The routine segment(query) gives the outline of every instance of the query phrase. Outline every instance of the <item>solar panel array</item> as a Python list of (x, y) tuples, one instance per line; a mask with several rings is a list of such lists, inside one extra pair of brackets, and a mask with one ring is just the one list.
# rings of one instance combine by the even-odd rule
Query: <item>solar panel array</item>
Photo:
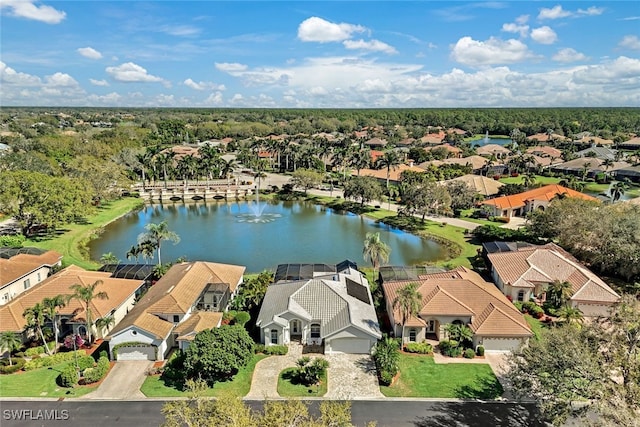
[(367, 304), (371, 305), (371, 301), (370, 301), (366, 287), (346, 277), (347, 294)]

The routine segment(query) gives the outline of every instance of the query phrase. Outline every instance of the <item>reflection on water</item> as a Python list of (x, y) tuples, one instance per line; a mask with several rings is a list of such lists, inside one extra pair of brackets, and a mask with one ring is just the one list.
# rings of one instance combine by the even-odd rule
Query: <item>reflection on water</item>
[(298, 202), (279, 202), (267, 203), (261, 215), (257, 217), (247, 202), (230, 201), (226, 202), (201, 202), (186, 204), (150, 205), (138, 212), (132, 213), (105, 227), (105, 232), (89, 245), (92, 258), (97, 259), (104, 253), (111, 252), (125, 262), (126, 252), (136, 243), (137, 237), (148, 223), (166, 220), (170, 229), (178, 234), (182, 240), (176, 245), (166, 241), (162, 247), (163, 259), (170, 261), (182, 256), (190, 260), (203, 260), (246, 265), (248, 272), (257, 272), (267, 268), (274, 268), (277, 264), (291, 262), (335, 263), (348, 258), (364, 266), (362, 255), (363, 242), (367, 232), (380, 232), (382, 240), (391, 246), (390, 264), (401, 265), (411, 265), (445, 258), (446, 252), (439, 244), (348, 212), (338, 212), (323, 206)]

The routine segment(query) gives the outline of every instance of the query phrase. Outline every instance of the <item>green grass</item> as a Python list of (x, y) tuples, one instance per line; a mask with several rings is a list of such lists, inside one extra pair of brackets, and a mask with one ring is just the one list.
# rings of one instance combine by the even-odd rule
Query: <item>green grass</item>
[[(539, 175), (535, 175), (535, 183), (544, 185), (555, 184), (559, 183), (563, 179), (558, 177), (548, 177)], [(505, 177), (498, 180), (505, 184), (521, 184), (523, 180), (523, 176), (522, 174), (517, 177)]]
[(530, 327), (533, 333), (536, 340), (538, 340), (542, 334), (542, 330), (547, 328), (547, 326), (539, 320), (533, 317), (528, 314), (524, 314), (524, 317), (526, 321)]
[[(250, 391), (252, 377), (257, 362), (269, 356), (259, 354), (254, 356), (250, 362), (242, 369), (229, 381), (216, 383), (213, 388), (206, 389), (205, 396), (214, 397), (218, 396), (224, 393), (239, 397), (245, 396)], [(148, 376), (145, 380), (140, 390), (146, 397), (184, 397), (188, 396), (188, 392), (177, 389), (166, 384), (160, 376)]]
[(88, 259), (82, 247), (102, 227), (123, 215), (142, 206), (143, 202), (140, 198), (127, 197), (112, 202), (104, 203), (95, 214), (88, 217), (85, 224), (70, 224), (59, 234), (53, 237), (27, 239), (24, 246), (33, 246), (49, 250), (54, 250), (60, 252), (63, 256), (63, 263), (65, 266), (74, 264), (86, 269), (96, 269), (100, 265), (96, 262)]
[(68, 365), (68, 362), (47, 368), (43, 368), (22, 372), (23, 371), (8, 375), (0, 375), (0, 397), (7, 397), (78, 397), (88, 393), (96, 389), (98, 385), (90, 386), (77, 386), (74, 388), (67, 388), (59, 386), (56, 382), (58, 376), (64, 367)]
[(381, 386), (381, 392), (388, 397), (414, 397), (437, 398), (470, 398), (493, 399), (502, 395), (503, 389), (492, 370), (488, 364), (473, 364), (469, 363), (449, 364), (435, 364), (433, 358), (429, 356), (400, 354), (400, 376), (392, 387)]
[(298, 383), (294, 377), (296, 368), (287, 368), (281, 372), (278, 378), (278, 383), (277, 388), (278, 394), (282, 397), (320, 397), (325, 395), (327, 391), (327, 378), (326, 371), (321, 377), (321, 381), (319, 385), (308, 386)]

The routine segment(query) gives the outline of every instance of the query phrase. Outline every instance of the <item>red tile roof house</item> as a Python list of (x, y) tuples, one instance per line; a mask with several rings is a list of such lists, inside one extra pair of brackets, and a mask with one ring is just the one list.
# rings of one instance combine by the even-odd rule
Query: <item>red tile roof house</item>
[(494, 210), (493, 215), (504, 217), (523, 216), (537, 209), (543, 210), (547, 208), (550, 201), (559, 195), (587, 200), (597, 201), (598, 199), (574, 190), (555, 184), (551, 184), (513, 195), (499, 197), (481, 202), (482, 205), (488, 206)]
[(219, 326), (222, 312), (226, 309), (229, 302), (236, 294), (242, 282), (245, 267), (241, 266), (197, 261), (173, 265), (165, 275), (137, 302), (135, 306), (111, 332), (108, 339), (112, 357), (118, 360), (163, 360), (171, 349), (177, 346), (185, 350), (197, 332)]
[(34, 248), (23, 248), (17, 249), (3, 248), (0, 258), (0, 306), (6, 304), (30, 288), (46, 279), (53, 268), (61, 265), (62, 255), (54, 251), (45, 251)]
[[(452, 323), (468, 325), (473, 332), (473, 347), (481, 345), (489, 352), (505, 352), (514, 350), (527, 341), (533, 334), (523, 316), (507, 298), (491, 283), (486, 282), (479, 274), (463, 267), (444, 272), (419, 275), (417, 281), (413, 279), (389, 281), (383, 283), (386, 307), (392, 327), (397, 337), (404, 336), (404, 342), (422, 341), (426, 338), (440, 340), (446, 339), (445, 326)], [(398, 309), (394, 309), (393, 304), (399, 290), (412, 283), (418, 283), (417, 290), (422, 297), (417, 316), (410, 318), (404, 327), (404, 335), (401, 316)]]
[(511, 245), (510, 250), (488, 253), (486, 257), (489, 263), (493, 280), (504, 294), (509, 296), (515, 301), (528, 301), (534, 297), (544, 301), (546, 288), (556, 280), (570, 282), (573, 294), (570, 299), (570, 305), (580, 310), (585, 317), (608, 316), (611, 306), (619, 300), (620, 296), (596, 275), (576, 261), (571, 255), (555, 244), (548, 244), (543, 246), (530, 245), (522, 247)]

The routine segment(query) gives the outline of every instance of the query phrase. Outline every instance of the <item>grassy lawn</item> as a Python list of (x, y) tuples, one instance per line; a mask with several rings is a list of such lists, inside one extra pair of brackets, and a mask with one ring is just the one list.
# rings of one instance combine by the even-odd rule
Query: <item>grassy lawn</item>
[(58, 385), (56, 380), (61, 370), (69, 363), (63, 363), (51, 367), (38, 369), (6, 375), (0, 375), (0, 396), (3, 397), (78, 397), (88, 393), (96, 389), (98, 385), (88, 386), (77, 386), (74, 388), (65, 388)]
[[(535, 175), (535, 182), (544, 185), (552, 184), (556, 184), (560, 182), (562, 178), (556, 177), (548, 177), (539, 175)], [(523, 175), (522, 174), (517, 177), (505, 177), (500, 179), (499, 181), (505, 184), (521, 184), (523, 179)]]
[(326, 372), (321, 377), (321, 382), (319, 386), (306, 386), (297, 382), (294, 376), (296, 368), (287, 368), (280, 373), (278, 380), (277, 390), (279, 395), (282, 397), (320, 397), (325, 395), (327, 391), (327, 377)]
[(131, 197), (127, 197), (111, 202), (105, 203), (99, 208), (95, 214), (88, 217), (86, 223), (82, 224), (70, 224), (57, 235), (54, 237), (28, 239), (25, 243), (25, 246), (33, 246), (49, 250), (55, 250), (59, 252), (63, 255), (63, 264), (66, 266), (72, 264), (80, 266), (87, 269), (96, 269), (99, 265), (97, 262), (88, 260), (83, 252), (82, 247), (91, 237), (100, 228), (121, 216), (143, 205), (142, 199)]
[(526, 321), (532, 330), (534, 334), (536, 340), (539, 339), (542, 332), (542, 330), (547, 328), (547, 325), (546, 325), (539, 320), (533, 317), (528, 314), (524, 314), (524, 317)]
[[(209, 388), (204, 395), (214, 397), (224, 393), (228, 393), (234, 396), (243, 397), (249, 392), (252, 378), (256, 363), (269, 356), (258, 354), (242, 369), (235, 375), (231, 381), (216, 383), (213, 388)], [(186, 397), (188, 392), (179, 390), (166, 384), (160, 376), (148, 376), (142, 386), (141, 391), (146, 397)]]
[(380, 386), (381, 392), (388, 397), (415, 397), (438, 398), (471, 398), (492, 399), (500, 396), (504, 392), (502, 387), (488, 364), (435, 364), (432, 357), (417, 355), (401, 354), (399, 366), (401, 375), (392, 387)]

